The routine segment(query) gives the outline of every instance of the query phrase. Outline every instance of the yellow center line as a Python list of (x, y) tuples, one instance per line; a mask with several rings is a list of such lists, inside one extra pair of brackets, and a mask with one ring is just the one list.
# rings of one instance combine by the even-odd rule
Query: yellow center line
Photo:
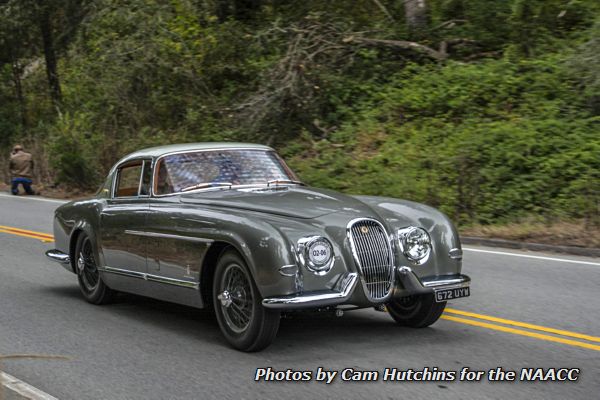
[(45, 233), (28, 230), (14, 227), (4, 226), (0, 225), (0, 229), (5, 231), (9, 231), (9, 233), (15, 232), (18, 233), (26, 234), (43, 237), (50, 239), (53, 239), (53, 235)]
[(446, 308), (445, 312), (473, 318), (505, 324), (549, 333), (575, 338), (596, 342), (600, 342), (600, 337), (593, 336), (574, 332), (547, 327), (506, 319), (469, 312), (450, 308)]
[(498, 325), (456, 317), (446, 315), (442, 315), (441, 318), (447, 320), (465, 324), (514, 334), (524, 336), (530, 337), (542, 340), (560, 343), (583, 348), (600, 351), (600, 346), (596, 345), (558, 337), (522, 330)]
[(0, 233), (6, 233), (18, 236), (36, 239), (46, 243), (47, 242), (52, 242), (53, 240), (54, 239), (49, 239), (43, 238), (36, 236), (20, 233), (10, 231), (2, 230), (0, 228)]
[(0, 226), (0, 233), (6, 233), (18, 236), (30, 238), (37, 239), (45, 243), (55, 241), (52, 235), (31, 231), (24, 230), (5, 226)]

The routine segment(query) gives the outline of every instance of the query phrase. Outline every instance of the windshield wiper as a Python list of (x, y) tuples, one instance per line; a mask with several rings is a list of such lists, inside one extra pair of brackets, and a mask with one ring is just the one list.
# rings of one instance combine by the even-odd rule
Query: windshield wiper
[(190, 186), (182, 189), (181, 192), (184, 192), (198, 189), (214, 187), (228, 186), (231, 187), (233, 183), (227, 182), (204, 182), (206, 183), (202, 183)]
[(300, 181), (284, 179), (277, 179), (275, 180), (271, 180), (267, 182), (267, 187), (270, 187), (271, 185), (286, 184), (295, 184), (304, 186), (304, 183), (300, 182)]

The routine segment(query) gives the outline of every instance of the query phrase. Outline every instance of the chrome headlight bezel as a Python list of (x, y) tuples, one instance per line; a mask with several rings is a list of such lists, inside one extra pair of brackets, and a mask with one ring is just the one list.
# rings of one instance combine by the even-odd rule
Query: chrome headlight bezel
[[(325, 275), (332, 269), (335, 259), (333, 247), (332, 243), (326, 238), (322, 236), (310, 236), (298, 239), (297, 247), (298, 259), (303, 266), (316, 275), (321, 276)], [(325, 258), (323, 260), (319, 260), (313, 252), (315, 251), (319, 251), (319, 246), (322, 246), (321, 251), (324, 251), (328, 254), (324, 254)]]
[(428, 232), (424, 229), (419, 227), (410, 226), (405, 228), (400, 229), (397, 234), (399, 247), (406, 258), (410, 261), (418, 265), (424, 264), (429, 258), (431, 254), (432, 248), (431, 238)]

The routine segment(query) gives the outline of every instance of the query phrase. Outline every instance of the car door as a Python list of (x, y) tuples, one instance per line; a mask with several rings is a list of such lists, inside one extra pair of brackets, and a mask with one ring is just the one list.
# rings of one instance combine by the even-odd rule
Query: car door
[[(199, 216), (200, 210), (195, 209), (191, 216), (191, 209), (183, 207), (177, 195), (151, 197), (146, 222), (146, 235), (148, 240), (147, 275), (149, 291), (149, 296), (192, 306), (201, 306), (201, 300), (199, 294), (199, 284), (201, 267), (205, 255), (213, 241), (210, 236), (201, 233), (206, 225)], [(154, 173), (154, 178), (159, 180), (161, 164), (159, 160)], [(158, 186), (167, 184), (164, 182), (154, 182), (155, 191)]]
[(144, 279), (146, 272), (147, 239), (144, 234), (148, 208), (149, 188), (149, 182), (151, 174), (151, 160), (139, 159), (128, 161), (118, 167), (113, 182), (111, 195), (100, 214), (100, 238), (104, 261), (103, 269), (107, 272), (107, 283), (116, 289), (140, 293), (140, 282), (135, 283), (131, 287), (129, 281), (137, 279)]

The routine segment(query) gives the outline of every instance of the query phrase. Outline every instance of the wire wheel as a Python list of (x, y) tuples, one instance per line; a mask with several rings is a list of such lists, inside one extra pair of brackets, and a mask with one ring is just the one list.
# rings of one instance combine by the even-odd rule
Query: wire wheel
[(92, 245), (90, 240), (87, 236), (81, 245), (77, 261), (77, 266), (78, 272), (85, 290), (89, 292), (93, 292), (97, 288), (100, 281), (99, 273), (93, 252)]
[(229, 328), (234, 332), (239, 334), (246, 331), (252, 320), (254, 309), (254, 303), (253, 292), (250, 281), (250, 278), (244, 268), (237, 264), (231, 264), (226, 267), (221, 279), (218, 299), (220, 302), (224, 318)]

